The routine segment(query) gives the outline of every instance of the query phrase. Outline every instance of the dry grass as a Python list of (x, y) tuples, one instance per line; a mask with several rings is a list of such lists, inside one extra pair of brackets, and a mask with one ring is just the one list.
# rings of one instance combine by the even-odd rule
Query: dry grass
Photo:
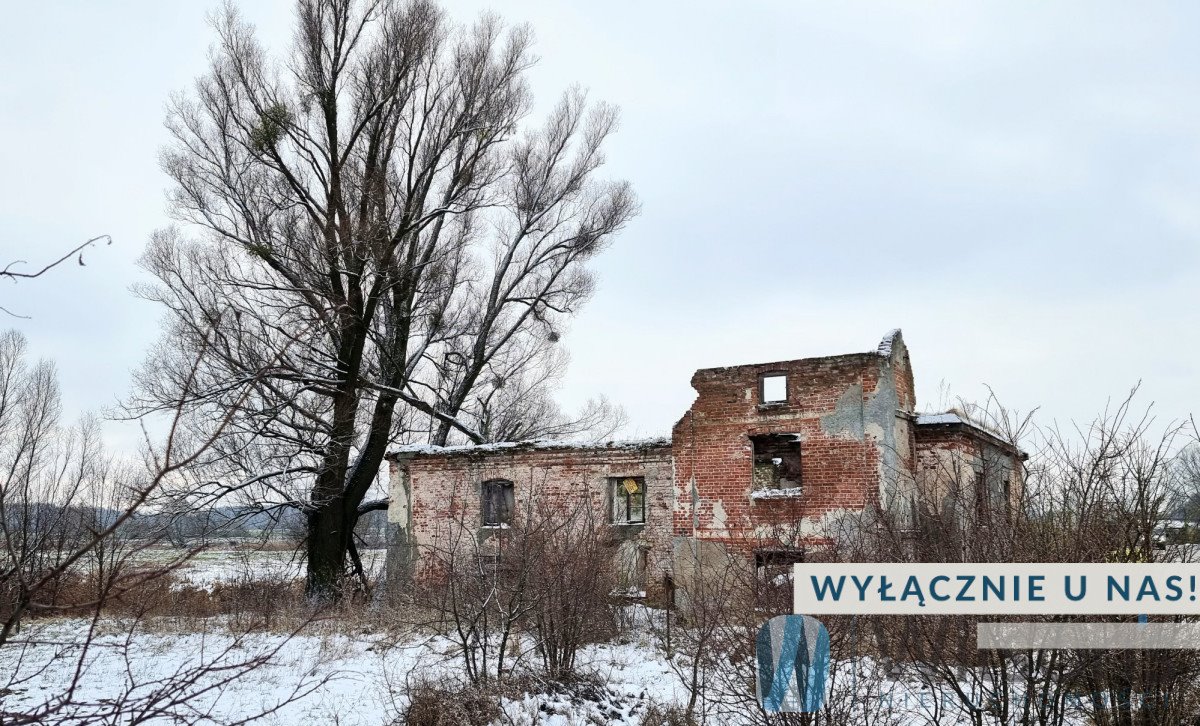
[(688, 716), (685, 710), (679, 706), (651, 704), (644, 713), (640, 722), (640, 726), (697, 726), (694, 718)]
[(399, 719), (395, 721), (396, 726), (486, 726), (503, 717), (500, 695), (496, 692), (468, 686), (458, 687), (439, 686), (426, 681), (414, 684), (409, 690), (409, 704)]
[[(229, 576), (203, 585), (191, 580), (181, 568), (172, 569), (164, 563), (179, 556), (177, 552), (151, 553), (123, 570), (119, 577), (101, 577), (84, 571), (62, 575), (52, 582), (40, 604), (47, 607), (30, 609), (25, 620), (50, 617), (90, 617), (96, 614), (96, 601), (101, 601), (100, 616), (116, 621), (141, 620), (143, 629), (160, 632), (191, 632), (221, 627), (238, 632), (290, 632), (307, 624), (320, 624), (313, 631), (365, 634), (398, 630), (398, 623), (413, 623), (413, 617), (399, 617), (393, 610), (373, 602), (371, 595), (348, 585), (346, 598), (335, 604), (315, 604), (304, 595), (304, 580), (259, 567), (246, 555), (259, 551), (251, 547), (215, 553), (235, 563)], [(0, 615), (9, 599), (0, 585)]]

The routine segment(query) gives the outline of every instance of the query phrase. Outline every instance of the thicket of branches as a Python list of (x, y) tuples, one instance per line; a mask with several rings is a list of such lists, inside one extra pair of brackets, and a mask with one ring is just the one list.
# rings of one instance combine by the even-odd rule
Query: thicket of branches
[[(221, 693), (272, 658), (289, 640), (285, 637), (267, 649), (249, 646), (245, 633), (233, 632), (225, 644), (205, 653), (188, 654), (177, 668), (152, 675), (137, 667), (136, 639), (150, 604), (143, 599), (195, 554), (195, 550), (154, 550), (162, 536), (143, 531), (132, 537), (130, 524), (165, 481), (192, 463), (210, 442), (179, 437), (172, 426), (163, 445), (148, 447), (145, 465), (125, 464), (104, 452), (95, 421), (87, 420), (75, 428), (62, 425), (60, 396), (53, 365), (46, 361), (28, 362), (24, 337), (12, 331), (0, 335), (0, 663), (0, 722), (7, 724), (62, 724), (137, 723), (156, 719), (188, 724), (213, 722), (212, 707)], [(316, 685), (301, 677), (291, 695), (246, 714), (247, 719), (269, 712)], [(75, 618), (63, 632), (42, 630), (43, 622), (64, 615)], [(39, 692), (47, 678), (54, 688)], [(94, 688), (98, 679), (105, 679), (105, 689)], [(18, 698), (26, 690), (42, 695)], [(122, 618), (110, 617), (118, 605)]]
[[(675, 626), (658, 630), (678, 677), (690, 695), (687, 717), (739, 718), (765, 724), (896, 724), (957, 722), (1054, 726), (1082, 721), (1103, 726), (1139, 726), (1190, 723), (1200, 715), (1200, 659), (1194, 650), (1146, 651), (1044, 649), (1022, 651), (977, 649), (975, 616), (827, 617), (833, 662), (824, 710), (815, 714), (773, 715), (763, 713), (754, 698), (755, 664), (751, 645), (758, 628), (770, 616), (791, 611), (762, 575), (737, 557), (695, 557), (695, 579)], [(1195, 462), (1199, 436), (1193, 423), (1164, 424), (1136, 408), (1133, 393), (1084, 426), (1039, 428), (993, 401), (982, 407), (964, 407), (962, 413), (1031, 454), (1010, 501), (979, 507), (976, 467), (943, 459), (944, 470), (926, 473), (943, 488), (920, 496), (908, 506), (847, 517), (830, 530), (835, 545), (809, 550), (808, 559), (868, 562), (1181, 562), (1194, 560), (1194, 547), (1165, 537), (1163, 524), (1186, 514), (1200, 489)], [(786, 536), (761, 543), (764, 548), (796, 543)]]
[(481, 536), (477, 520), (466, 503), (474, 487), (461, 481), (451, 494), (447, 509), (451, 514), (439, 521), (430, 542), (422, 546), (422, 564), (408, 612), (418, 618), (411, 624), (449, 634), (469, 682), (477, 686), (502, 683), (513, 675), (536, 673), (553, 680), (570, 680), (576, 673), (577, 657), (584, 644), (600, 641), (613, 633), (615, 612), (613, 593), (619, 580), (613, 566), (617, 548), (606, 519), (593, 505), (595, 494), (581, 481), (578, 498), (566, 502), (540, 498), (537, 482), (530, 482), (529, 496), (522, 498), (510, 524)]

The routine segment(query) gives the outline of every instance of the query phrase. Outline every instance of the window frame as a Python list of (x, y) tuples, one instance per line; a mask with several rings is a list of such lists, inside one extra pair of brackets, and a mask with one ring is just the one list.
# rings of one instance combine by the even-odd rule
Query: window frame
[[(802, 547), (793, 547), (779, 546), (753, 549), (754, 579), (754, 590), (757, 609), (774, 610), (778, 608), (789, 610), (793, 607), (794, 593), (794, 564), (807, 562), (807, 551)], [(781, 576), (786, 580), (786, 584), (777, 582)]]
[[(616, 526), (640, 526), (645, 524), (647, 519), (646, 487), (645, 476), (619, 476), (609, 477), (609, 506), (611, 523)], [(630, 479), (634, 480), (639, 484), (640, 496), (640, 519), (634, 520), (631, 515), (631, 500), (634, 494), (626, 491), (623, 485), (625, 481)], [(625, 520), (618, 519), (618, 502), (623, 502)]]
[[(492, 478), (482, 482), (480, 486), (480, 520), (482, 528), (499, 529), (511, 526), (515, 504), (515, 487), (513, 481), (502, 478)], [(502, 507), (501, 513), (496, 511), (497, 497)], [(499, 496), (493, 493), (498, 490)]]

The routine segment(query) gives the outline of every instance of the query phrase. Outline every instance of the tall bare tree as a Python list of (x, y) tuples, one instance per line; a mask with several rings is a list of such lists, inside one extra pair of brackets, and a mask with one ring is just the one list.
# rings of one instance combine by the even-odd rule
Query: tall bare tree
[[(608, 105), (589, 106), (581, 90), (568, 91), (540, 127), (522, 130), (532, 100), (523, 77), (533, 61), (529, 28), (505, 29), (490, 15), (465, 28), (452, 24), (438, 7), (422, 0), (299, 0), (293, 46), (280, 61), (270, 58), (231, 6), (218, 17), (211, 67), (192, 92), (172, 100), (167, 125), (175, 140), (163, 153), (173, 214), (184, 226), (156, 234), (143, 260), (159, 282), (141, 291), (169, 311), (164, 339), (143, 368), (132, 409), (141, 412), (182, 404), (200, 431), (223, 416), (246, 374), (277, 358), (207, 459), (207, 491), (214, 496), (239, 495), (265, 506), (297, 506), (307, 517), (308, 592), (317, 597), (335, 596), (348, 564), (357, 564), (353, 530), (359, 515), (386, 502), (364, 502), (391, 440), (483, 441), (489, 393), (528, 377), (594, 286), (585, 265), (637, 211), (630, 185), (593, 179), (617, 113)], [(186, 400), (180, 400), (181, 361), (190, 361), (209, 325), (218, 331)]]

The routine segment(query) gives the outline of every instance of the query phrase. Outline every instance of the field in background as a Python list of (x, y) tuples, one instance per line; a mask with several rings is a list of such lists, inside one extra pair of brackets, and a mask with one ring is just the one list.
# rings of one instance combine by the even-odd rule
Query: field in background
[[(216, 584), (250, 580), (285, 581), (299, 581), (303, 579), (305, 565), (302, 552), (286, 542), (270, 541), (264, 545), (256, 540), (242, 543), (212, 545), (198, 552), (173, 573), (177, 582), (202, 587), (210, 587)], [(166, 547), (140, 550), (137, 561), (160, 566), (184, 555), (184, 550)], [(386, 550), (382, 548), (360, 549), (360, 557), (369, 577), (374, 581), (384, 570)]]

